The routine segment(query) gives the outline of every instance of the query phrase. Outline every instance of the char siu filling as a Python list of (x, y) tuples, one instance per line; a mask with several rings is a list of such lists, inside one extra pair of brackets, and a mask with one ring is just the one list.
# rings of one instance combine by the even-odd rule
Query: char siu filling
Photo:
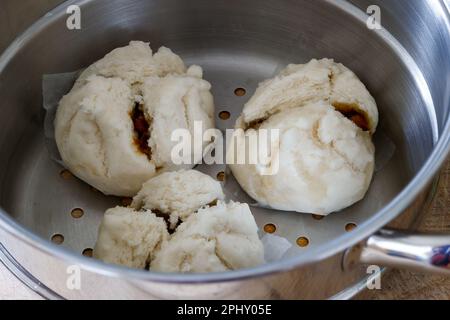
[[(182, 222), (183, 221), (179, 220), (174, 228), (172, 228), (170, 221), (170, 214), (154, 208), (155, 209), (151, 209), (151, 212), (155, 214), (157, 217), (162, 218), (163, 218), (167, 226), (169, 234), (173, 234), (176, 230), (177, 228)], [(218, 201), (216, 198), (215, 200), (214, 200), (205, 206), (206, 207), (212, 207), (217, 205)]]
[(162, 212), (161, 210), (157, 209), (151, 209), (151, 212), (155, 214), (158, 218), (163, 218), (167, 226), (167, 227), (169, 234), (173, 234), (178, 226), (181, 224), (181, 221), (178, 221), (174, 229), (171, 228), (170, 218), (170, 214)]
[[(365, 112), (360, 110), (356, 104), (340, 103), (336, 102), (332, 104), (336, 111), (340, 112), (344, 116), (364, 131), (370, 131), (368, 117)], [(263, 123), (272, 115), (271, 115), (252, 121), (246, 125), (245, 130), (251, 129), (258, 130)]]
[(139, 151), (146, 155), (151, 160), (151, 149), (148, 144), (148, 141), (150, 137), (150, 124), (144, 114), (142, 105), (136, 102), (131, 114), (131, 118), (133, 123), (135, 135), (134, 136), (134, 141)]
[(369, 131), (369, 124), (367, 115), (363, 111), (359, 110), (358, 106), (353, 104), (339, 103), (333, 103), (333, 107), (339, 112), (354, 123), (356, 125), (364, 131)]

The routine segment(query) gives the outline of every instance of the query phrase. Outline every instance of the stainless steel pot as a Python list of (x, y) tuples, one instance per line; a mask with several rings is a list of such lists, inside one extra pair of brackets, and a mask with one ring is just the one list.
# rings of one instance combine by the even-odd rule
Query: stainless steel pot
[[(44, 296), (54, 298), (346, 298), (358, 291), (368, 276), (365, 266), (354, 267), (361, 263), (377, 263), (381, 265), (399, 265), (449, 274), (449, 270), (433, 259), (434, 252), (450, 245), (450, 236), (411, 236), (392, 231), (376, 232), (387, 224), (407, 230), (413, 228), (429, 196), (433, 180), (450, 149), (450, 22), (448, 1), (441, 0), (388, 1), (376, 0), (332, 1), (284, 0), (280, 1), (170, 0), (86, 0), (66, 2), (50, 12), (14, 41), (0, 59), (0, 107), (2, 111), (0, 139), (0, 238), (1, 260), (25, 282)], [(331, 57), (353, 69), (367, 85), (377, 100), (381, 115), (381, 125), (375, 137), (378, 168), (369, 192), (364, 200), (348, 209), (320, 220), (308, 215), (285, 213), (259, 208), (252, 209), (260, 229), (269, 222), (276, 225), (278, 234), (289, 240), (293, 246), (282, 259), (255, 268), (224, 273), (197, 275), (161, 274), (106, 265), (80, 254), (93, 246), (102, 212), (119, 200), (100, 195), (78, 180), (60, 174), (62, 169), (50, 160), (44, 144), (41, 87), (42, 75), (76, 70), (88, 65), (113, 48), (125, 44), (131, 39), (151, 41), (153, 48), (163, 44), (178, 52), (187, 62), (203, 65), (206, 78), (212, 83), (218, 112), (227, 109), (231, 114), (231, 120), (217, 120), (219, 128), (231, 127), (246, 100), (261, 80), (269, 77), (287, 63), (302, 63), (314, 57)], [(81, 7), (81, 30), (68, 30), (66, 8), (73, 3)], [(366, 9), (373, 4), (379, 5), (382, 30), (368, 29)], [(85, 215), (77, 220), (69, 214), (73, 208), (82, 208)], [(233, 192), (237, 186), (231, 175), (227, 176), (226, 189)], [(61, 246), (53, 245), (50, 240), (56, 234), (65, 237)], [(246, 89), (247, 97), (237, 97), (232, 93), (238, 86)], [(214, 166), (199, 168), (213, 174), (226, 168)], [(71, 285), (79, 269), (81, 273), (81, 288)]]

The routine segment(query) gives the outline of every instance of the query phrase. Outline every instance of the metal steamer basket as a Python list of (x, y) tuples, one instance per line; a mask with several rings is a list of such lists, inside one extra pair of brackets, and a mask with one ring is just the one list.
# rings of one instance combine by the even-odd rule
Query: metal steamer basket
[[(450, 149), (450, 28), (449, 3), (443, 0), (353, 1), (330, 0), (316, 1), (303, 0), (191, 1), (169, 0), (86, 0), (66, 2), (48, 13), (14, 41), (0, 58), (0, 107), (2, 111), (0, 139), (0, 258), (22, 281), (47, 298), (328, 298), (349, 298), (363, 287), (368, 276), (367, 265), (412, 267), (421, 270), (448, 274), (450, 270), (438, 264), (432, 255), (450, 244), (449, 235), (413, 235), (413, 230), (433, 192), (433, 182)], [(272, 76), (288, 63), (303, 63), (313, 58), (329, 57), (343, 63), (356, 72), (377, 100), (381, 117), (380, 127), (373, 138), (377, 149), (377, 169), (370, 189), (364, 200), (345, 210), (320, 219), (311, 215), (276, 211), (253, 206), (252, 211), (263, 235), (265, 227), (291, 242), (291, 247), (281, 259), (254, 268), (222, 273), (200, 274), (164, 274), (107, 265), (88, 257), (95, 242), (98, 225), (105, 209), (120, 203), (120, 199), (103, 196), (72, 176), (50, 159), (44, 142), (42, 100), (42, 75), (72, 71), (88, 66), (114, 48), (126, 44), (131, 40), (150, 41), (154, 49), (162, 45), (170, 47), (189, 64), (199, 64), (205, 69), (205, 78), (213, 84), (219, 130), (230, 129), (259, 82)], [(224, 186), (229, 196), (238, 195), (238, 200), (247, 200), (225, 165), (201, 166), (197, 168), (214, 176), (225, 174)], [(66, 25), (68, 5), (79, 5), (81, 12), (81, 30), (69, 30)], [(380, 10), (382, 28), (368, 28), (366, 9), (375, 4)], [(73, 288), (68, 283), (70, 275), (79, 270), (82, 288)], [(1, 19), (1, 30), (13, 30), (10, 19)], [(221, 111), (230, 112), (229, 120), (218, 116)], [(58, 1), (44, 1), (40, 10)], [(9, 7), (23, 5), (16, 1)]]

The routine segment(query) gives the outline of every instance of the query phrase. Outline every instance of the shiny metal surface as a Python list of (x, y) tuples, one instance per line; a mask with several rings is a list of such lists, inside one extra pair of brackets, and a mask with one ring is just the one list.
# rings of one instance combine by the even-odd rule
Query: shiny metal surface
[(436, 107), (436, 118), (440, 134), (445, 133), (450, 111), (448, 107), (450, 103), (450, 89), (448, 81), (442, 81), (450, 72), (450, 66), (448, 62), (448, 54), (450, 50), (450, 45), (448, 39), (448, 34), (450, 27), (450, 0), (429, 0), (423, 1), (397, 0), (393, 1), (385, 0), (349, 0), (363, 11), (370, 5), (380, 5), (382, 23), (389, 31), (402, 45), (408, 52), (421, 70), (427, 83)]
[(64, 1), (65, 0), (23, 0), (19, 1), (13, 0), (2, 0), (0, 3), (0, 53), (4, 51), (13, 40), (21, 33), (27, 29), (30, 25), (49, 11)]
[(367, 264), (373, 264), (385, 266), (391, 266), (408, 268), (420, 271), (427, 271), (444, 274), (450, 276), (450, 269), (448, 265), (450, 264), (450, 235), (424, 235), (410, 234), (399, 232), (392, 230), (382, 230), (382, 231), (370, 237), (367, 241), (361, 252), (361, 262)]
[[(344, 1), (206, 1), (145, 0), (119, 1), (70, 1), (53, 11), (31, 28), (8, 49), (0, 59), (0, 97), (2, 112), (9, 116), (1, 118), (0, 147), (0, 204), (4, 211), (0, 212), (0, 240), (17, 261), (53, 290), (67, 298), (96, 297), (207, 297), (322, 298), (331, 296), (361, 279), (365, 270), (346, 272), (341, 269), (342, 251), (373, 233), (396, 217), (408, 207), (414, 205), (400, 225), (407, 228), (421, 208), (428, 185), (448, 152), (450, 135), (449, 119), (450, 63), (443, 58), (450, 49), (448, 18), (441, 1), (407, 1), (400, 7), (390, 1), (380, 1), (384, 30), (374, 31), (366, 28), (364, 12)], [(166, 275), (106, 265), (79, 255), (84, 248), (92, 247), (102, 212), (120, 200), (101, 196), (76, 179), (64, 180), (59, 175), (61, 168), (49, 160), (42, 133), (41, 78), (43, 74), (72, 71), (87, 66), (113, 48), (125, 44), (132, 39), (151, 41), (153, 49), (163, 44), (170, 47), (188, 62), (203, 65), (206, 79), (212, 83), (218, 111), (231, 111), (231, 120), (217, 120), (220, 129), (231, 127), (246, 100), (253, 92), (258, 82), (273, 75), (288, 62), (303, 63), (314, 57), (332, 57), (353, 69), (367, 85), (379, 104), (381, 123), (375, 138), (378, 168), (371, 188), (365, 200), (342, 212), (318, 221), (307, 215), (273, 212), (258, 207), (252, 210), (260, 227), (269, 222), (277, 224), (277, 234), (288, 239), (294, 246), (282, 260), (251, 269), (219, 274), (195, 275)], [(84, 283), (92, 284), (81, 292), (66, 289), (67, 265), (81, 265)], [(69, 31), (65, 26), (66, 6), (79, 2), (82, 10), (82, 30)], [(65, 235), (63, 246), (57, 247), (48, 241), (55, 232)], [(70, 210), (79, 207), (85, 209), (85, 215), (77, 221), (70, 217)], [(307, 236), (311, 244), (305, 248), (296, 247), (295, 240), (300, 236)], [(405, 34), (415, 29), (417, 24), (423, 27), (420, 37), (413, 38)], [(237, 86), (247, 89), (247, 97), (236, 97), (232, 93)], [(231, 196), (236, 186), (229, 176), (225, 185)], [(349, 233), (344, 230), (348, 222), (359, 226)], [(220, 168), (204, 168), (214, 175)], [(424, 8), (420, 11), (412, 10), (414, 3)], [(365, 2), (353, 1), (363, 8)]]

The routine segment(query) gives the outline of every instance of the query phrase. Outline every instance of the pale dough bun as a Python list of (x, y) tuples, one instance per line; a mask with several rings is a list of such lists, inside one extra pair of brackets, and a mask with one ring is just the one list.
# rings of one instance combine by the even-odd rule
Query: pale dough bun
[[(374, 169), (374, 147), (371, 141), (370, 133), (362, 130), (338, 112), (327, 102), (318, 102), (308, 104), (300, 108), (291, 108), (273, 115), (259, 125), (259, 129), (280, 129), (280, 141), (271, 141), (276, 146), (280, 147), (273, 152), (279, 156), (279, 171), (273, 175), (262, 175), (260, 165), (231, 165), (232, 172), (243, 189), (262, 205), (281, 210), (293, 211), (325, 215), (349, 206), (363, 198), (369, 186)], [(256, 134), (256, 130), (248, 130), (243, 134), (238, 136), (238, 153), (246, 152), (245, 136)], [(236, 126), (245, 129), (245, 123), (240, 118)]]
[(131, 207), (137, 210), (147, 209), (169, 215), (171, 228), (175, 228), (179, 220), (184, 221), (191, 215), (203, 207), (224, 199), (221, 183), (207, 175), (195, 170), (182, 170), (175, 172), (165, 172), (151, 179), (143, 184), (142, 188), (134, 198)]
[[(247, 204), (243, 204), (231, 202), (227, 204), (221, 201), (224, 197), (221, 184), (208, 176), (195, 170), (166, 172), (144, 183), (142, 190), (137, 194), (129, 208), (118, 207), (107, 210), (101, 224), (96, 245), (94, 249), (94, 257), (107, 262), (141, 269), (148, 266), (152, 271), (167, 272), (216, 272), (251, 267), (263, 263), (264, 253), (263, 245), (258, 236), (258, 228)], [(176, 229), (174, 235), (169, 235), (167, 223), (160, 215), (168, 214), (175, 228), (179, 219), (183, 222)]]
[[(161, 48), (153, 57), (149, 45), (142, 42), (131, 42), (129, 46), (115, 50), (90, 67), (82, 74), (71, 92), (60, 101), (55, 121), (55, 138), (61, 157), (68, 169), (81, 179), (106, 194), (120, 196), (135, 196), (144, 182), (163, 171), (191, 168), (201, 161), (201, 154), (194, 155), (188, 154), (191, 164), (174, 164), (171, 157), (171, 148), (180, 142), (171, 142), (171, 135), (174, 129), (187, 129), (194, 138), (194, 121), (201, 121), (203, 131), (214, 127), (214, 106), (209, 83), (202, 79), (202, 68), (192, 65), (187, 71), (180, 58), (166, 48)], [(137, 109), (141, 114), (141, 118), (145, 118), (144, 133), (140, 141), (132, 116)], [(185, 139), (186, 150), (192, 153), (191, 144)], [(206, 147), (207, 142), (202, 142), (200, 147)]]
[(116, 207), (106, 211), (99, 229), (98, 238), (97, 242), (94, 248), (94, 257), (108, 263), (143, 269), (147, 266), (154, 257), (155, 253), (159, 250), (162, 244), (169, 239), (169, 234), (164, 219), (156, 217), (151, 211), (145, 211), (137, 212), (130, 208)]
[(314, 59), (305, 64), (290, 64), (276, 76), (261, 83), (254, 94), (244, 107), (242, 116), (245, 124), (251, 124), (267, 118), (271, 115), (284, 110), (300, 107), (312, 102), (327, 101), (337, 109), (347, 112), (359, 113), (364, 118), (368, 131), (374, 133), (378, 123), (378, 109), (374, 99), (364, 85), (352, 71), (343, 65), (330, 59), (324, 59), (318, 60)]
[(255, 221), (247, 204), (242, 204), (231, 202), (227, 204), (219, 201), (216, 206), (203, 208), (191, 216), (179, 226), (169, 241), (164, 243), (149, 267), (151, 271), (193, 273), (216, 272), (254, 267), (264, 262), (264, 249), (257, 233), (258, 229)]

